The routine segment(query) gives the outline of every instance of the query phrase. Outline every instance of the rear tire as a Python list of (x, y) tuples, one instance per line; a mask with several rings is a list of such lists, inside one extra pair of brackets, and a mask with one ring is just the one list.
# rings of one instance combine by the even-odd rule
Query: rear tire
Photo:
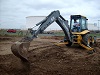
[(96, 36), (94, 36), (93, 39), (94, 41), (91, 43), (96, 44)]
[(91, 46), (93, 44), (90, 42), (91, 36), (88, 35), (90, 34), (85, 34), (83, 37), (83, 43), (87, 46)]
[(94, 45), (96, 42), (96, 37), (90, 36), (89, 34), (85, 34), (83, 37), (83, 43), (87, 46), (92, 46), (90, 47), (94, 46)]

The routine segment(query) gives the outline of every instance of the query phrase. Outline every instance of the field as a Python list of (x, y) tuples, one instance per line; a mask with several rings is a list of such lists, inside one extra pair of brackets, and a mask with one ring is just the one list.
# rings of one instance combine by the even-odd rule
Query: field
[[(18, 58), (12, 54), (11, 49), (10, 49), (12, 44), (16, 41), (20, 40), (23, 37), (21, 36), (17, 36), (14, 34), (10, 34), (15, 36), (7, 36), (9, 35), (0, 36), (0, 75), (99, 75), (100, 73), (100, 39), (98, 38), (96, 45), (95, 44), (94, 48), (96, 52), (92, 54), (88, 54), (86, 49), (82, 48), (79, 46), (66, 47), (65, 45), (60, 46), (56, 46), (54, 43), (58, 42), (64, 38), (61, 36), (51, 36), (51, 33), (50, 36), (48, 34), (44, 34), (47, 36), (38, 35), (42, 37), (40, 37), (36, 39), (34, 39), (31, 43), (30, 47), (28, 51), (28, 56), (29, 62), (23, 62)], [(59, 35), (59, 33), (56, 34)]]

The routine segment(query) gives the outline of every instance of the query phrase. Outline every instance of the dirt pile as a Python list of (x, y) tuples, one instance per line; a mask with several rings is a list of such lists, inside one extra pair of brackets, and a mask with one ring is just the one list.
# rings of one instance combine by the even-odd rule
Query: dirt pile
[[(52, 40), (41, 39), (37, 39), (37, 40), (32, 42), (28, 53), (29, 62), (23, 62), (12, 54), (6, 55), (1, 55), (0, 58), (0, 75), (99, 75), (100, 73), (100, 44), (99, 40), (95, 47), (96, 52), (93, 54), (87, 54), (87, 50), (84, 49), (79, 47), (68, 47), (64, 46), (60, 47), (57, 46), (52, 43), (49, 42)], [(52, 41), (54, 41), (53, 38)]]
[(95, 47), (98, 47), (100, 50), (100, 39), (97, 39), (97, 44), (96, 42)]
[(11, 40), (13, 39), (10, 37), (0, 37), (0, 41), (4, 41)]

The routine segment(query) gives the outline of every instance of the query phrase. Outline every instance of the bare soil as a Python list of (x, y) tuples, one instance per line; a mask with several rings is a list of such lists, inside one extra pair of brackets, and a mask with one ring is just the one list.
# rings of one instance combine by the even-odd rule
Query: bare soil
[(24, 62), (20, 60), (20, 59), (13, 55), (10, 49), (13, 42), (17, 41), (21, 38), (17, 37), (9, 37), (11, 39), (6, 39), (8, 37), (3, 37), (6, 38), (1, 40), (0, 41), (0, 75), (100, 75), (100, 40), (99, 38), (94, 48), (96, 52), (92, 54), (88, 54), (86, 49), (82, 48), (79, 46), (66, 47), (65, 45), (61, 46), (57, 46), (53, 43), (60, 41), (60, 40), (58, 39), (62, 37), (54, 37), (50, 38), (48, 37), (38, 38), (32, 41), (30, 47), (28, 51), (28, 54), (29, 62)]

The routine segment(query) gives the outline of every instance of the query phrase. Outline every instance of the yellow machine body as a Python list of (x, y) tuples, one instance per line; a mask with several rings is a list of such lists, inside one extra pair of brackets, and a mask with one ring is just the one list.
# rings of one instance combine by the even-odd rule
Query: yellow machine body
[[(72, 37), (73, 43), (73, 44), (77, 44), (90, 51), (90, 50), (94, 50), (95, 49), (91, 47), (84, 44), (83, 43), (84, 39), (83, 41), (83, 35), (89, 34), (91, 32), (89, 30), (85, 30), (81, 32), (72, 32), (73, 38)], [(67, 42), (58, 42), (60, 43), (56, 43), (56, 45), (61, 46), (62, 45), (66, 45), (70, 43)], [(87, 41), (89, 45), (91, 42), (95, 42), (94, 41), (93, 37), (92, 39), (90, 38), (89, 37)]]

